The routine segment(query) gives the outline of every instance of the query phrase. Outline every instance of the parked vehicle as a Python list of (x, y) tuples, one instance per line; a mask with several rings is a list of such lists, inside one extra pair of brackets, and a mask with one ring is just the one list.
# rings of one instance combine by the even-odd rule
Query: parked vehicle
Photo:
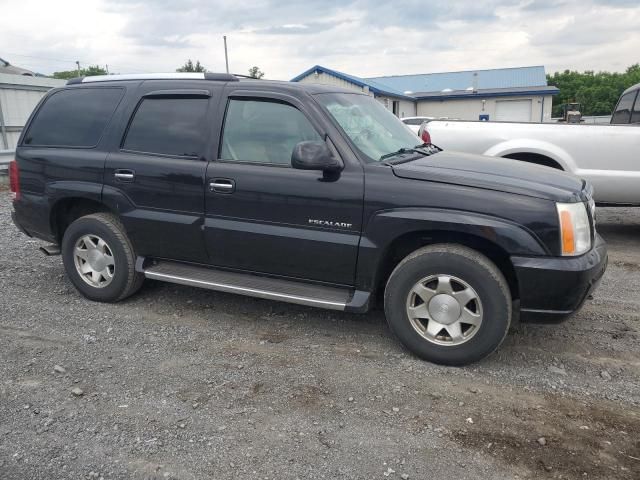
[(570, 123), (580, 123), (582, 120), (581, 107), (580, 103), (567, 103), (562, 105), (561, 104), (562, 116), (559, 122)]
[(419, 117), (405, 117), (400, 120), (409, 127), (409, 129), (419, 136), (420, 129), (423, 124), (430, 121), (437, 120), (448, 120), (450, 117), (426, 117), (423, 116)]
[(435, 119), (435, 117), (405, 117), (400, 120), (407, 126), (415, 133), (418, 134), (420, 128), (423, 123), (430, 121)]
[(595, 202), (602, 204), (640, 205), (640, 127), (640, 99), (638, 95), (639, 83), (622, 94), (609, 125), (548, 124), (505, 122), (451, 121), (433, 121), (423, 125), (419, 133), (423, 139), (427, 139), (443, 149), (512, 159), (532, 163), (570, 172), (586, 180), (593, 185)]
[(562, 319), (579, 309), (604, 272), (607, 260), (606, 246), (595, 231), (591, 187), (573, 176), (532, 165), (449, 152), (426, 144), (416, 145), (416, 138), (394, 115), (368, 95), (330, 86), (240, 79), (230, 75), (206, 73), (79, 78), (47, 94), (28, 121), (10, 167), (14, 222), (24, 233), (53, 243), (43, 250), (50, 254), (60, 253), (70, 282), (88, 299), (105, 302), (119, 301), (135, 293), (146, 278), (344, 311), (366, 312), (381, 298), (390, 327), (406, 347), (423, 359), (456, 366), (481, 359), (497, 348), (508, 331), (514, 304), (524, 319)]

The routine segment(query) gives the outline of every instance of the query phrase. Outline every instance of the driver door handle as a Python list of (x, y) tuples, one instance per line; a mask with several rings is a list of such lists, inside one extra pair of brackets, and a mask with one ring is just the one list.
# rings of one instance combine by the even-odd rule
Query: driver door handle
[(215, 178), (209, 181), (209, 191), (217, 193), (223, 193), (227, 194), (235, 192), (235, 181), (231, 179), (221, 178)]

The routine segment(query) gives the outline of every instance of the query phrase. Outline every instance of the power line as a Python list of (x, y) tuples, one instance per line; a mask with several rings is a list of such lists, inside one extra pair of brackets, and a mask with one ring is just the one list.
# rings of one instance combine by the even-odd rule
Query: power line
[[(51, 65), (71, 64), (75, 67), (77, 61), (81, 62), (82, 64), (91, 66), (96, 65), (101, 66), (100, 62), (96, 62), (84, 60), (67, 60), (54, 58), (20, 54), (9, 52), (4, 52), (4, 55), (9, 56), (28, 58), (39, 60), (42, 61), (37, 63), (44, 63)], [(125, 65), (111, 64), (110, 71), (125, 71), (133, 73), (152, 73), (148, 70), (141, 70), (138, 68)], [(27, 66), (30, 68), (38, 68), (40, 67), (36, 64), (30, 62), (26, 63), (21, 64)], [(70, 71), (75, 68), (69, 68)]]

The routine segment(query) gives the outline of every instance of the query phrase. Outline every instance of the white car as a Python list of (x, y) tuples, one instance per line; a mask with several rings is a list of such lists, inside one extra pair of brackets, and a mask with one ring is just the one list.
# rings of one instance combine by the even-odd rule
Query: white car
[(416, 117), (405, 117), (400, 120), (411, 129), (417, 136), (421, 125), (425, 122), (430, 121), (435, 119), (435, 117), (414, 116)]
[(594, 198), (598, 204), (640, 205), (640, 83), (626, 90), (622, 95), (612, 116), (611, 125), (593, 124), (570, 124), (464, 121), (431, 121), (421, 127), (419, 134), (425, 142), (430, 142), (443, 149), (508, 158), (542, 165), (570, 172), (590, 182), (594, 188)]

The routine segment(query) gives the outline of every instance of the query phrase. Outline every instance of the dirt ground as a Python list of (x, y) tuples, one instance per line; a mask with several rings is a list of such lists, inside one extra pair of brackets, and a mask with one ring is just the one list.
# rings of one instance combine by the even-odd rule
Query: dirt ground
[(610, 245), (610, 265), (600, 288), (580, 313), (561, 325), (516, 325), (499, 351), (484, 361), (466, 368), (439, 367), (409, 355), (391, 336), (380, 311), (364, 316), (332, 312), (149, 281), (140, 293), (117, 305), (92, 303), (80, 297), (65, 278), (60, 257), (45, 257), (36, 250), (41, 243), (23, 236), (11, 225), (9, 194), (0, 191), (0, 479), (365, 479), (376, 478), (527, 479), (540, 478), (639, 479), (640, 471), (640, 209), (598, 209), (598, 229)]

